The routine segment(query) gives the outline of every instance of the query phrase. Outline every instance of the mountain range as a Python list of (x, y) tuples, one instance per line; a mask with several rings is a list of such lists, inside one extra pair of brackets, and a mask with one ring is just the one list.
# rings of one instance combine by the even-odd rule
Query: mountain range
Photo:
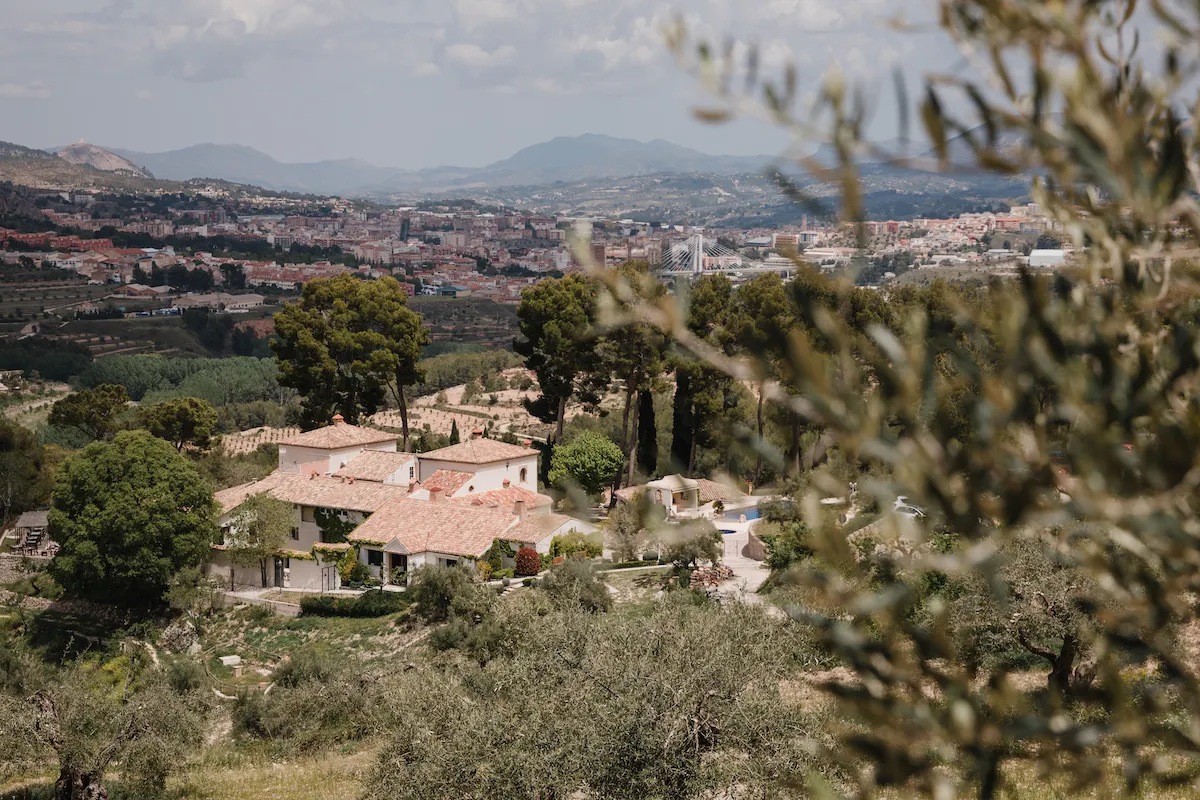
[[(373, 196), (438, 193), (520, 186), (538, 186), (651, 175), (684, 175), (703, 174), (721, 176), (758, 173), (779, 159), (766, 155), (733, 156), (709, 154), (660, 139), (645, 141), (594, 134), (558, 138), (523, 148), (508, 158), (480, 167), (443, 166), (416, 170), (377, 166), (357, 158), (303, 163), (283, 163), (252, 147), (233, 144), (203, 144), (161, 153), (144, 153), (112, 147), (109, 151), (161, 179), (181, 181), (204, 178), (219, 179), (277, 190), (319, 194)], [(891, 140), (878, 143), (883, 152), (923, 158), (933, 168), (926, 144)], [(973, 161), (964, 141), (951, 142), (951, 161), (962, 164)], [(836, 163), (836, 150), (824, 144), (811, 157), (825, 166)], [(865, 166), (876, 164), (878, 160), (866, 156), (861, 163)]]
[(304, 163), (283, 163), (256, 149), (240, 145), (202, 144), (163, 153), (143, 153), (114, 147), (107, 150), (163, 179), (180, 181), (198, 178), (215, 178), (272, 189), (323, 194), (383, 195), (395, 193), (439, 191), (515, 185), (546, 185), (561, 181), (598, 180), (639, 175), (704, 173), (734, 174), (758, 171), (773, 159), (769, 156), (733, 156), (711, 155), (659, 139), (647, 142), (593, 134), (571, 137), (560, 137), (522, 149), (509, 158), (481, 167), (446, 166), (416, 170), (376, 166), (356, 158)]

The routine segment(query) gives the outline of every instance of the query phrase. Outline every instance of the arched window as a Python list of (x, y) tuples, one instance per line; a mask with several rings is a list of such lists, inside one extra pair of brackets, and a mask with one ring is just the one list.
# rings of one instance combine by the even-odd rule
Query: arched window
[(520, 482), (525, 483), (527, 480), (527, 468), (521, 468), (519, 474), (519, 478)]

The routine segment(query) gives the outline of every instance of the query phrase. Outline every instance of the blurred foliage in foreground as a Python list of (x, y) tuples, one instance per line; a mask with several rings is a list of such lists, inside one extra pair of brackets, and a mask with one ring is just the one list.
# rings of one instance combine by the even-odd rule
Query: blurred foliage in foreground
[[(851, 672), (829, 683), (848, 719), (832, 751), (868, 794), (893, 785), (946, 798), (966, 791), (995, 797), (1005, 761), (1031, 761), (1086, 786), (1114, 768), (1129, 784), (1192, 782), (1200, 772), (1200, 687), (1177, 633), (1194, 624), (1200, 573), (1200, 461), (1200, 336), (1194, 248), (1200, 217), (1196, 199), (1195, 129), (1177, 110), (1195, 106), (1184, 94), (1196, 82), (1200, 7), (1159, 4), (1139, 13), (1134, 2), (941, 2), (941, 25), (959, 44), (970, 69), (928, 80), (920, 115), (941, 169), (953, 169), (951, 150), (972, 152), (975, 170), (1034, 175), (1034, 198), (1076, 247), (1073, 266), (1057, 275), (993, 284), (979, 303), (954, 303), (941, 319), (914, 309), (899, 326), (857, 330), (839, 304), (851, 283), (831, 282), (829, 291), (798, 298), (802, 316), (789, 332), (783, 359), (730, 358), (689, 332), (681, 305), (610, 277), (609, 321), (636, 316), (663, 327), (682, 346), (742, 380), (776, 376), (765, 384), (768, 401), (823, 432), (808, 459), (819, 464), (830, 449), (861, 469), (858, 492), (876, 496), (885, 511), (898, 494), (928, 510), (925, 519), (886, 514), (872, 527), (872, 547), (862, 548), (817, 500), (849, 492), (832, 471), (817, 469), (800, 504), (812, 556), (794, 573), (810, 599), (792, 613), (817, 627)], [(671, 35), (676, 52), (714, 92), (718, 104), (699, 115), (714, 122), (753, 109), (804, 137), (833, 141), (841, 164), (804, 166), (842, 184), (842, 214), (848, 223), (860, 220), (855, 161), (873, 148), (863, 143), (864, 95), (836, 73), (828, 78), (813, 107), (800, 109), (794, 69), (773, 81), (760, 76), (754, 48), (690, 40), (682, 24)], [(1020, 665), (989, 657), (990, 643), (1006, 636), (1049, 664), (1046, 685), (1032, 690), (1011, 680)], [(969, 121), (946, 112), (953, 105), (970, 108)]]

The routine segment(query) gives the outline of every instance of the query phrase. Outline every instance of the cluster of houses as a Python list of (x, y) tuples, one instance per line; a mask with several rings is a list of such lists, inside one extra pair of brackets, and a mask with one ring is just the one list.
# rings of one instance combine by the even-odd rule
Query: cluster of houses
[[(594, 525), (552, 511), (552, 498), (537, 492), (538, 450), (484, 438), (477, 430), (463, 443), (420, 454), (401, 452), (396, 434), (347, 424), (339, 415), (331, 425), (293, 436), (280, 443), (277, 469), (264, 479), (217, 492), (224, 543), (216, 545), (207, 573), (234, 586), (261, 586), (260, 567), (235, 564), (226, 546), (239, 535), (234, 527), (237, 509), (250, 497), (263, 492), (292, 505), (294, 515), (290, 543), (274, 558), (272, 585), (298, 590), (327, 591), (342, 587), (338, 564), (352, 551), (374, 576), (386, 583), (401, 581), (411, 570), (426, 564), (452, 565), (482, 556), (498, 540), (548, 553), (553, 537), (574, 531), (591, 533)], [(342, 536), (347, 526), (354, 526), (348, 536)]]

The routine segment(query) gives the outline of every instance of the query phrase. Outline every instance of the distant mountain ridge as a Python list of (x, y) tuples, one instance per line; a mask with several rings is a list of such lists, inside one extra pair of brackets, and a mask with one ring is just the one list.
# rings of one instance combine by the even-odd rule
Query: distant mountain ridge
[(359, 186), (380, 180), (380, 168), (363, 161), (352, 159), (290, 164), (283, 163), (251, 147), (233, 144), (200, 144), (178, 150), (152, 154), (112, 148), (113, 152), (165, 179), (181, 181), (206, 178), (223, 180), (278, 190), (328, 194), (350, 193)]
[(485, 186), (525, 185), (654, 174), (712, 173), (727, 174), (757, 171), (771, 161), (770, 156), (727, 156), (711, 155), (659, 139), (648, 142), (594, 134), (558, 138), (524, 148), (510, 157), (483, 167), (439, 167), (417, 170), (379, 167), (354, 158), (306, 163), (283, 163), (258, 150), (240, 145), (203, 144), (161, 153), (143, 153), (117, 148), (110, 151), (164, 179), (216, 178), (280, 190), (336, 194), (380, 194), (410, 191), (438, 191)]

